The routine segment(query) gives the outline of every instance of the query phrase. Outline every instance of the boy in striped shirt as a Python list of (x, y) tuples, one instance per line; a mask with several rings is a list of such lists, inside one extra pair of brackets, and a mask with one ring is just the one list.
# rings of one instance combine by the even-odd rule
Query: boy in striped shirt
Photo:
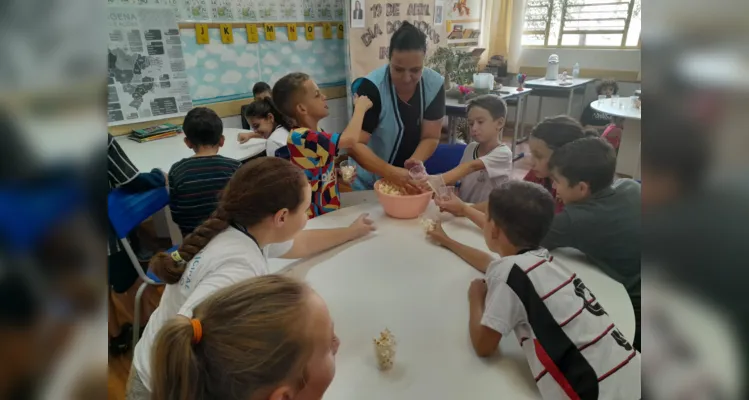
[(215, 211), (220, 193), (224, 188), (232, 175), (242, 165), (239, 161), (218, 155), (219, 148), (224, 145), (223, 127), (221, 119), (213, 110), (203, 107), (197, 107), (188, 112), (183, 124), (183, 130), (185, 134), (185, 144), (195, 152), (194, 156), (181, 160), (172, 166), (168, 175), (168, 181), (170, 197), (170, 207), (173, 220), (179, 227), (183, 236), (188, 235)]
[(474, 349), (481, 358), (493, 354), (502, 338), (513, 332), (523, 350), (543, 399), (640, 399), (640, 355), (616, 327), (602, 306), (580, 278), (552, 261), (553, 257), (540, 244), (553, 222), (555, 202), (548, 191), (538, 184), (520, 181), (507, 181), (491, 192), (488, 207), (488, 220), (484, 225), (484, 237), (490, 250), (503, 256), (497, 260), (489, 254), (454, 241), (438, 226), (428, 235), (437, 243), (451, 250), (478, 270), (485, 273), (485, 279), (474, 280), (469, 287), (469, 332)]

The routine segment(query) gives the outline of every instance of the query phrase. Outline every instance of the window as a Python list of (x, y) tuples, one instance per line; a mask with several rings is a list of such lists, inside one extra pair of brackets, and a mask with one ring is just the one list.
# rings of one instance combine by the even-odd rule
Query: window
[(527, 0), (522, 41), (522, 46), (542, 46), (599, 47), (618, 48), (639, 46), (641, 23), (640, 0)]

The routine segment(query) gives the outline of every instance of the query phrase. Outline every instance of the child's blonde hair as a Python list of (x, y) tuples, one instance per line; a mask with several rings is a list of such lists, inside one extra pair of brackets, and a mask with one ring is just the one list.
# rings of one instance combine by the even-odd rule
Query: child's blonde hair
[(305, 383), (305, 367), (313, 353), (313, 343), (307, 326), (309, 317), (308, 299), (312, 292), (306, 284), (293, 278), (276, 275), (268, 275), (247, 280), (216, 292), (195, 308), (193, 319), (199, 321), (201, 333), (196, 337), (194, 322), (184, 317), (176, 317), (165, 325), (157, 336), (152, 360), (153, 380), (152, 400), (196, 400), (203, 399), (244, 400), (267, 396), (279, 386), (285, 384), (301, 391)]

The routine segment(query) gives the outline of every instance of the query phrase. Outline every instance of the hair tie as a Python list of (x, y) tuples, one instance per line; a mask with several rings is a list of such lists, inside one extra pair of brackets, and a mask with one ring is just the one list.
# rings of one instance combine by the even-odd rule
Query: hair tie
[(175, 250), (170, 254), (172, 259), (176, 262), (179, 263), (183, 263), (185, 262), (182, 258), (178, 250)]
[(192, 345), (197, 344), (201, 341), (202, 337), (202, 326), (200, 320), (194, 318), (190, 320), (193, 330)]

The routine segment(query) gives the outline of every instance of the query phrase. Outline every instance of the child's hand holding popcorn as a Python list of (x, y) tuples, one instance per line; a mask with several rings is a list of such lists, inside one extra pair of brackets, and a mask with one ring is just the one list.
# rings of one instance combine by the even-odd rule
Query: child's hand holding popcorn
[(427, 238), (437, 244), (441, 246), (445, 246), (445, 245), (450, 239), (442, 227), (440, 222), (436, 222), (431, 230), (427, 231)]

